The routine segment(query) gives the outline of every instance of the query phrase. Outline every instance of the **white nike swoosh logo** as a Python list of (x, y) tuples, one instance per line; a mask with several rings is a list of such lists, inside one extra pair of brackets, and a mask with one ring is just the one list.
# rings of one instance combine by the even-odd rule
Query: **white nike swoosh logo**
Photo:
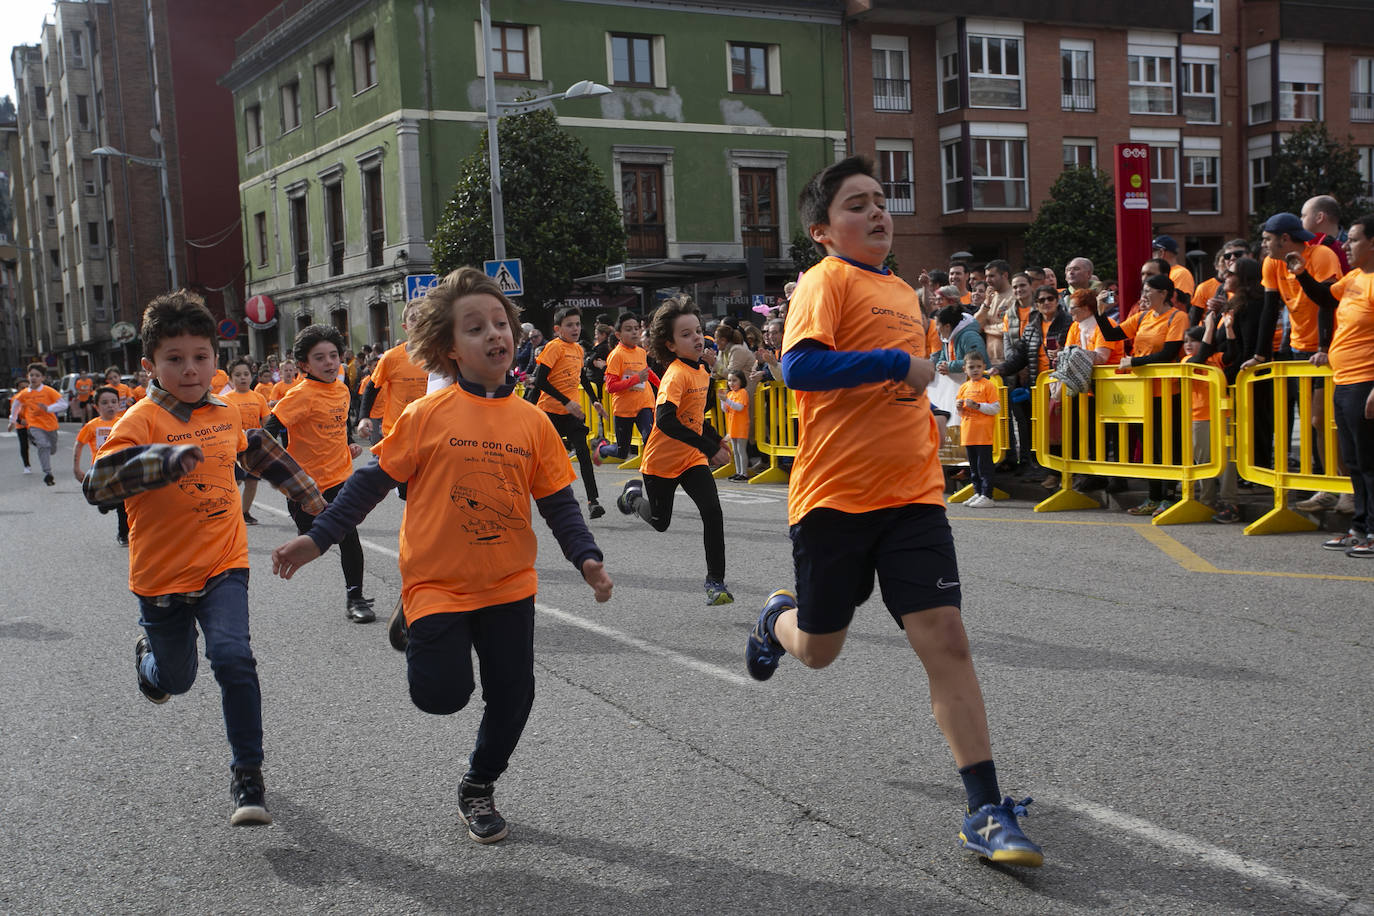
[(937, 588), (944, 589), (959, 587), (960, 583), (959, 581), (947, 582), (941, 577), (936, 584)]

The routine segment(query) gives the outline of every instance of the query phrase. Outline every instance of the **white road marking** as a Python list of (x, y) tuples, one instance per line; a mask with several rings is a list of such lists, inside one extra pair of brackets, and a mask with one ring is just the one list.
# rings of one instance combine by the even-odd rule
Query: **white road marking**
[[(1081, 798), (1040, 794), (1042, 798), (1097, 821), (1117, 831), (1129, 833), (1163, 849), (1189, 856), (1205, 864), (1338, 909), (1342, 916), (1374, 916), (1374, 908), (1344, 893), (1309, 880), (1282, 872), (1264, 863), (1250, 859), (1206, 842)], [(714, 664), (707, 663), (616, 629), (552, 606), (536, 602), (537, 611), (560, 622), (580, 628), (698, 672), (738, 686), (750, 686), (752, 679)], [(394, 559), (400, 557), (396, 551), (367, 539), (359, 539), (363, 546)], [(289, 518), (289, 513), (268, 505), (257, 505), (259, 509)]]

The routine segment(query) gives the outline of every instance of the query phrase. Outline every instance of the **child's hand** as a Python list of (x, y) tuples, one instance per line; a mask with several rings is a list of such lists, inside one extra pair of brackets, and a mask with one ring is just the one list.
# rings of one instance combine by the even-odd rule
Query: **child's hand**
[(348, 446), (351, 458), (355, 459), (361, 454), (363, 450), (362, 446), (356, 443), (349, 443)]
[(273, 574), (288, 580), (303, 566), (320, 556), (320, 552), (314, 541), (306, 535), (302, 535), (274, 549), (272, 554), (273, 564)]
[(177, 449), (176, 459), (170, 470), (170, 478), (174, 481), (178, 480), (195, 469), (204, 459), (204, 453), (199, 447), (189, 446)]
[(594, 407), (598, 414), (605, 418), (608, 416), (607, 410), (602, 402), (598, 401), (594, 403)]
[(569, 414), (579, 421), (585, 421), (585, 412), (578, 401), (569, 400), (566, 407)]
[(583, 562), (581, 571), (584, 579), (594, 592), (595, 598), (598, 603), (604, 603), (610, 599), (614, 583), (605, 571), (603, 563), (594, 559), (589, 559)]
[(1307, 271), (1301, 254), (1297, 252), (1290, 252), (1285, 258), (1288, 269), (1295, 276), (1299, 276)]
[(711, 467), (720, 467), (732, 461), (732, 454), (729, 448), (723, 440), (721, 445), (717, 452), (710, 460)]
[(912, 357), (907, 375), (904, 382), (914, 389), (918, 395), (924, 392), (935, 377), (935, 368), (930, 360), (922, 358)]
[(370, 439), (372, 435), (372, 420), (369, 418), (364, 418), (358, 422), (356, 429), (357, 434), (364, 439)]

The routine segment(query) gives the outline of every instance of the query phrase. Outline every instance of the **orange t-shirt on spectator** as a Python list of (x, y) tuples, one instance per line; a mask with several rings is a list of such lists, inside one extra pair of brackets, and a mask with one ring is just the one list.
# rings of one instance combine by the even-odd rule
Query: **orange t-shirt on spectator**
[[(701, 434), (704, 424), (704, 415), (711, 378), (710, 372), (702, 365), (674, 359), (661, 378), (657, 404), (671, 403), (676, 405), (676, 414), (679, 421), (693, 432)], [(643, 450), (641, 468), (644, 474), (668, 478), (677, 477), (692, 467), (707, 464), (707, 459), (700, 449), (667, 435), (655, 426)]]
[(736, 390), (727, 390), (723, 393), (723, 397), (734, 403), (742, 405), (743, 409), (735, 411), (725, 411), (726, 415), (725, 420), (727, 437), (731, 439), (748, 440), (750, 428), (750, 420), (749, 409), (750, 403), (749, 394), (746, 388), (741, 388)]
[(1186, 267), (1182, 265), (1175, 265), (1170, 268), (1169, 277), (1177, 289), (1181, 290), (1191, 296), (1195, 288), (1195, 282), (1192, 272)]
[(1220, 285), (1220, 281), (1215, 277), (1211, 277), (1199, 284), (1191, 297), (1191, 303), (1195, 308), (1206, 309), (1208, 301), (1213, 297)]
[[(1208, 385), (1195, 381), (1190, 385), (1191, 391), (1191, 418), (1195, 421), (1205, 421), (1210, 419), (1210, 402), (1209, 395), (1210, 389)], [(1206, 364), (1222, 368), (1224, 362), (1222, 353), (1215, 353), (1206, 360)]]
[(1188, 326), (1187, 316), (1171, 307), (1158, 316), (1150, 308), (1139, 308), (1118, 326), (1133, 341), (1132, 356), (1148, 356), (1161, 351), (1168, 342), (1183, 340)]
[[(813, 509), (825, 507), (854, 514), (915, 503), (944, 506), (944, 477), (938, 454), (939, 435), (927, 396), (897, 380), (832, 390), (796, 392), (800, 437), (789, 485), (789, 524), (796, 524)], [(902, 349), (916, 359), (929, 356), (917, 293), (897, 275), (855, 265), (830, 255), (802, 275), (791, 301), (784, 335), (784, 354), (803, 340), (811, 340), (837, 351)]]
[(293, 386), (271, 411), (288, 430), (288, 452), (313, 479), (322, 492), (342, 483), (353, 472), (352, 458), (348, 445), (347, 419), (350, 397), (345, 386), (337, 380), (327, 383), (302, 376), (303, 381)]
[(1087, 341), (1083, 342), (1081, 325), (1075, 321), (1070, 325), (1065, 342), (1066, 346), (1076, 346), (1095, 351), (1105, 347), (1109, 352), (1103, 365), (1117, 365), (1124, 354), (1124, 341), (1108, 341), (1103, 337), (1099, 328), (1094, 324), (1091, 331), (1091, 335)]
[(390, 434), (372, 449), (382, 470), (396, 480), (408, 482), (408, 499), (399, 534), (399, 565), (406, 623), (432, 614), (467, 611), (516, 601), (536, 594), (536, 535), (532, 527), (531, 502), (564, 489), (573, 479), (567, 452), (547, 416), (519, 397), (488, 398), (476, 396), (455, 385), (423, 397), (401, 415)]
[(125, 501), (129, 522), (129, 589), (144, 597), (198, 591), (208, 579), (229, 569), (249, 568), (246, 535), (234, 471), (237, 456), (248, 444), (239, 422), (239, 412), (229, 404), (214, 401), (196, 408), (186, 424), (148, 398), (126, 411), (100, 451), (100, 455), (133, 446), (194, 444), (204, 452), (204, 460), (177, 482), (128, 497)]
[[(544, 347), (537, 359), (537, 363), (548, 367), (548, 380), (555, 389), (572, 400), (576, 400), (583, 364), (584, 355), (580, 344), (567, 342), (555, 336)], [(568, 414), (567, 408), (545, 392), (541, 392), (537, 404), (540, 409), (553, 414)]]
[[(1290, 348), (1297, 351), (1314, 352), (1319, 349), (1318, 313), (1319, 308), (1302, 290), (1297, 278), (1289, 271), (1286, 261), (1266, 256), (1262, 269), (1262, 285), (1267, 290), (1277, 290), (1290, 314)], [(1331, 249), (1324, 245), (1304, 246), (1301, 252), (1306, 271), (1318, 282), (1340, 277), (1339, 259)]]
[(1374, 274), (1352, 270), (1331, 286), (1331, 294), (1340, 300), (1336, 312), (1335, 332), (1329, 347), (1328, 355), (1335, 385), (1347, 385), (1374, 380)]
[[(974, 445), (993, 445), (994, 435), (997, 415), (988, 415), (977, 409), (960, 406), (960, 444), (965, 446)], [(996, 385), (990, 379), (984, 378), (976, 381), (970, 378), (961, 385), (957, 394), (957, 400), (961, 402), (967, 398), (979, 403), (994, 403), (999, 401)]]

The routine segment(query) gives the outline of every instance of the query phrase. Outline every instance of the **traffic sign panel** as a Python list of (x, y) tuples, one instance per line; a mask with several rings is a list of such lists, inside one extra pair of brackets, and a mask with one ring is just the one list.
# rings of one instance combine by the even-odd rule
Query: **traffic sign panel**
[(220, 337), (226, 340), (233, 340), (239, 335), (239, 327), (237, 323), (231, 319), (226, 319), (218, 323), (218, 329)]
[(523, 292), (523, 284), (521, 258), (499, 260), (488, 260), (484, 262), (484, 269), (488, 277), (493, 278), (506, 296), (520, 296)]
[(436, 274), (424, 274), (408, 275), (405, 279), (405, 289), (406, 301), (423, 297), (431, 287), (437, 284), (438, 278)]
[(613, 282), (624, 281), (625, 277), (625, 266), (622, 262), (618, 264), (610, 265), (606, 267), (605, 275), (608, 282)]

